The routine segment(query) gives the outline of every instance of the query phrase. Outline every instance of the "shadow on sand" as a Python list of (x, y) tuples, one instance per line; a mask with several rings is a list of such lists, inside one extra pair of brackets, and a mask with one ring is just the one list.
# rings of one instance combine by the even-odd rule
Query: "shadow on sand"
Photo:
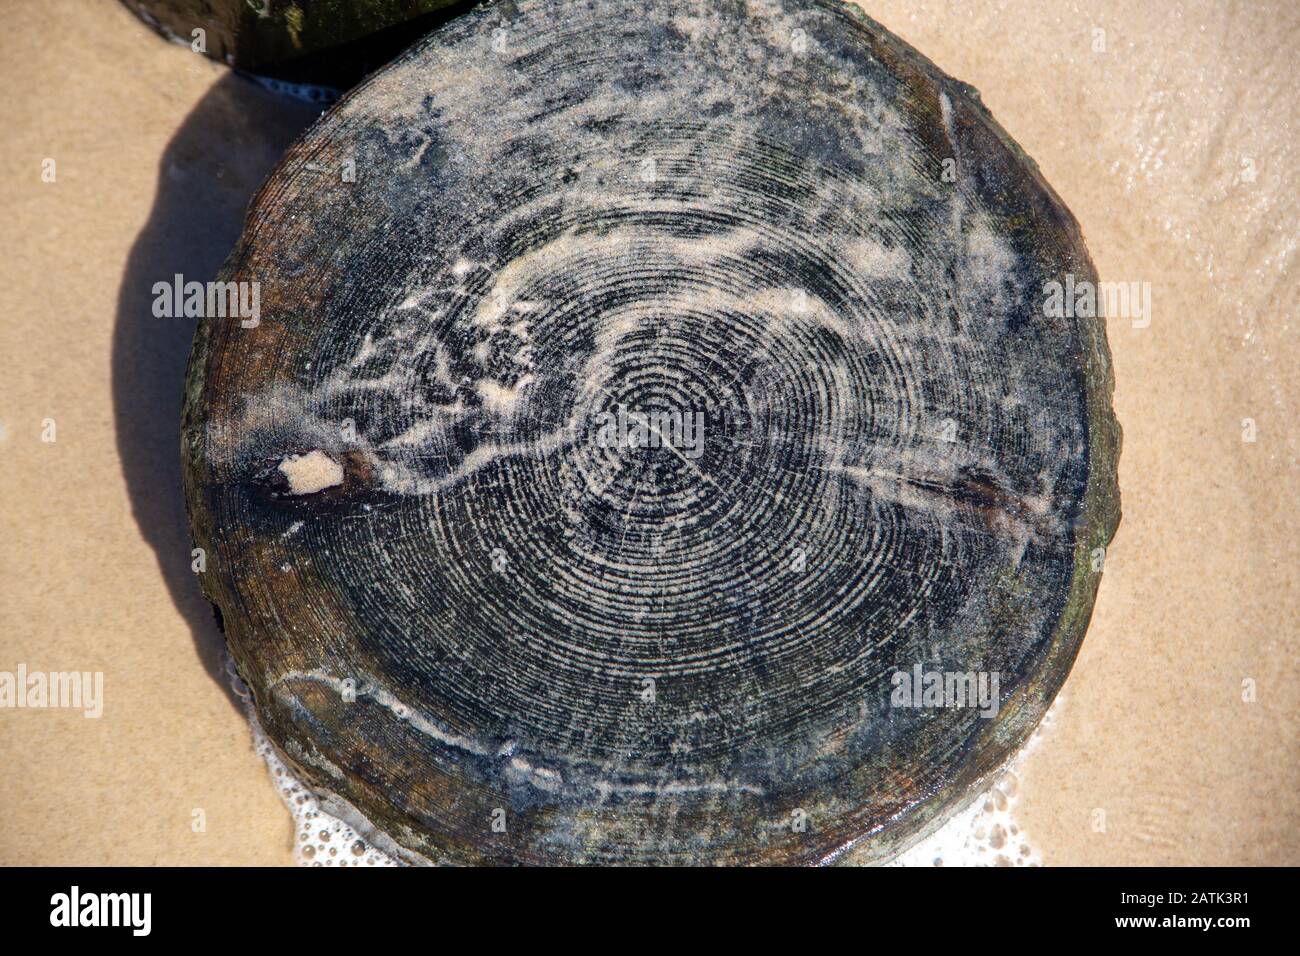
[(322, 108), (274, 94), (233, 73), (216, 83), (179, 127), (162, 156), (154, 205), (130, 252), (119, 293), (112, 353), (112, 390), (117, 444), (135, 520), (157, 557), (160, 570), (176, 607), (189, 624), (197, 653), (205, 668), (235, 702), (224, 672), (224, 640), (191, 569), (191, 545), (182, 493), (179, 431), (182, 393), (195, 319), (154, 317), (153, 284), (182, 274), (185, 281), (211, 281), (241, 233), (246, 206), (287, 148), (319, 114)]

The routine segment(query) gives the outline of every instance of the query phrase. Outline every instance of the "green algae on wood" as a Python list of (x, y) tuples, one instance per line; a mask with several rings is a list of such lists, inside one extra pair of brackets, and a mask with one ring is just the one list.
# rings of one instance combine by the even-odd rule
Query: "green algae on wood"
[[(261, 324), (203, 322), (195, 338), (183, 425), (186, 494), (196, 543), (210, 555), (202, 580), (269, 738), (315, 791), (413, 861), (468, 863), (809, 863), (886, 861), (954, 810), (1027, 739), (1064, 681), (1085, 633), (1100, 575), (1095, 557), (1119, 519), (1111, 370), (1102, 319), (1045, 314), (1045, 282), (1096, 279), (1077, 225), (1041, 175), (967, 88), (860, 13), (832, 2), (533, 2), (487, 5), (442, 27), (341, 101), (291, 151), (256, 200), (222, 278), (261, 284)], [(993, 706), (911, 706), (899, 678), (921, 671), (998, 679)]]

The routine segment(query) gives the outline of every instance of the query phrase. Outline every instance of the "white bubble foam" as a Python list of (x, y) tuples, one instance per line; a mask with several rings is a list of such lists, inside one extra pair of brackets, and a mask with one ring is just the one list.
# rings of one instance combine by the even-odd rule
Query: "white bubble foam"
[(1025, 746), (1011, 758), (987, 791), (929, 835), (891, 861), (890, 866), (1042, 866), (1042, 858), (1018, 821), (1015, 810), (1022, 800), (1021, 773), (1025, 761), (1050, 731), (1062, 706), (1062, 696), (1058, 695)]
[(396, 857), (385, 852), (363, 837), (358, 830), (322, 807), (319, 797), (301, 782), (279, 755), (260, 725), (247, 687), (238, 677), (232, 660), (228, 657), (226, 667), (233, 689), (243, 702), (249, 720), (255, 749), (265, 762), (276, 790), (292, 816), (294, 828), (294, 859), (301, 866), (373, 867), (402, 865)]

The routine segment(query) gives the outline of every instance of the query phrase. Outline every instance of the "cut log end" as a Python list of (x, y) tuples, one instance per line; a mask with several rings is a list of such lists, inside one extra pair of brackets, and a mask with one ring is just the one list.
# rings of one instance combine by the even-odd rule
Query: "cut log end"
[(1102, 320), (1044, 309), (1047, 283), (1096, 280), (1076, 224), (1033, 166), (968, 91), (874, 23), (838, 4), (542, 1), (483, 7), (435, 32), (336, 106), (294, 148), (259, 196), (223, 279), (261, 284), (261, 323), (207, 321), (197, 334), (185, 415), (187, 497), (196, 540), (211, 556), (204, 582), (269, 737), (311, 785), (352, 806), (413, 858), (458, 863), (799, 863), (887, 859), (961, 802), (1027, 738), (1065, 679), (1089, 620), (1104, 549), (1119, 517), (1110, 365)]

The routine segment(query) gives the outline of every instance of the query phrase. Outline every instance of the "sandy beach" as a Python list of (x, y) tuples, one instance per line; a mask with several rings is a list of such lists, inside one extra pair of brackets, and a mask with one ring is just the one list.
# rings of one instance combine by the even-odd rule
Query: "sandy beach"
[[(1300, 114), (1294, 95), (1300, 12), (1292, 3), (1197, 3), (869, 0), (860, 6), (952, 75), (975, 86), (998, 120), (1034, 159), (1079, 221), (1102, 279), (1150, 285), (1150, 316), (1108, 321), (1124, 446), (1119, 467), (1124, 519), (1108, 555), (1092, 624), (1049, 730), (1019, 771), (1015, 819), (1046, 865), (1300, 864), (1300, 404), (1299, 283), (1295, 280)], [(112, 0), (11, 0), (1, 42), (0, 243), (0, 671), (102, 673), (102, 714), (49, 706), (0, 710), (0, 864), (293, 864), (293, 830), (224, 673), (223, 642), (195, 580), (180, 488), (179, 405), (194, 320), (154, 317), (151, 286), (176, 274), (212, 278), (239, 234), (244, 206), (285, 149), (322, 109), (269, 92), (179, 45), (166, 43)]]

